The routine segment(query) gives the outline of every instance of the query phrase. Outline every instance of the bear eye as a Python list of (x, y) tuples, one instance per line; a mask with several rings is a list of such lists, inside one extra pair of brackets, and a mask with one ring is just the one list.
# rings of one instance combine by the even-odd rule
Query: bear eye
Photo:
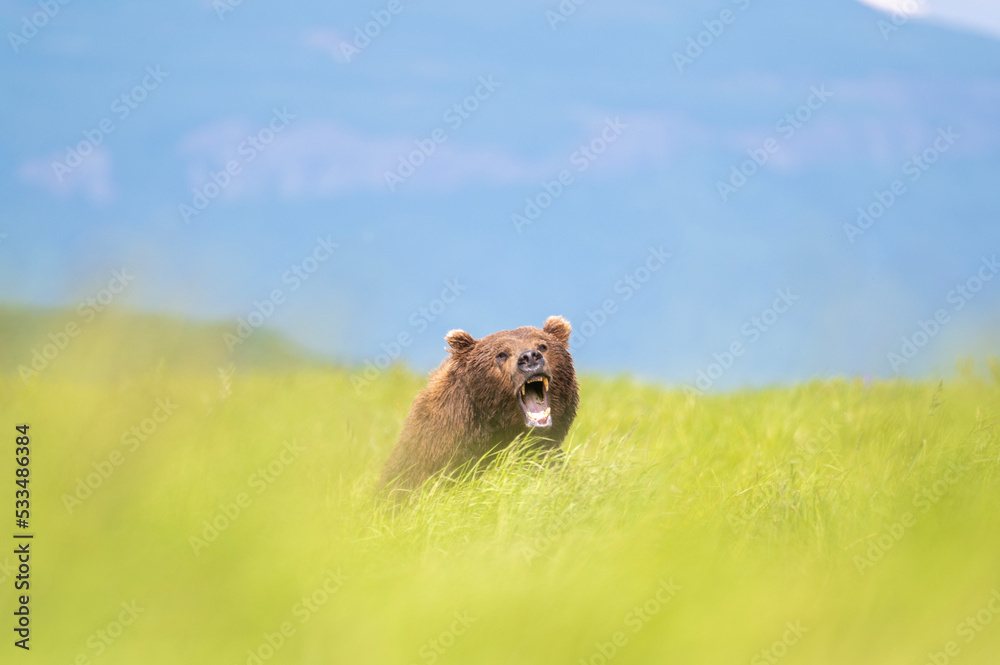
[(498, 364), (502, 364), (511, 356), (506, 352), (501, 352), (496, 355), (496, 360)]
[(546, 344), (543, 343), (538, 345), (537, 349), (541, 352), (546, 352), (548, 348)]

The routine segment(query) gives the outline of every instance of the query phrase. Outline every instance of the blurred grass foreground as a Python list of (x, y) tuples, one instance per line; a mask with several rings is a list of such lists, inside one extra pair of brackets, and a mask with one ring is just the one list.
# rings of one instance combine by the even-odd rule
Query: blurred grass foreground
[[(109, 315), (75, 338), (37, 373), (22, 379), (17, 370), (60, 324), (59, 312), (33, 316), (4, 309), (0, 314), (0, 417), (10, 453), (0, 457), (0, 477), (12, 479), (15, 424), (31, 425), (33, 494), (32, 649), (22, 660), (55, 665), (334, 663), (392, 664), (861, 663), (895, 664), (996, 663), (1000, 654), (1000, 381), (971, 374), (939, 383), (827, 381), (782, 388), (695, 397), (622, 379), (583, 377), (580, 416), (567, 441), (568, 464), (555, 472), (513, 455), (472, 482), (434, 490), (394, 517), (374, 504), (375, 480), (423, 377), (394, 368), (356, 392), (349, 369), (319, 365), (262, 331), (231, 357), (216, 329), (151, 317)], [(0, 608), (11, 623), (14, 558), (6, 546), (0, 557)], [(22, 653), (5, 643), (3, 662), (19, 662)], [(12, 506), (14, 489), (7, 482), (3, 502)]]

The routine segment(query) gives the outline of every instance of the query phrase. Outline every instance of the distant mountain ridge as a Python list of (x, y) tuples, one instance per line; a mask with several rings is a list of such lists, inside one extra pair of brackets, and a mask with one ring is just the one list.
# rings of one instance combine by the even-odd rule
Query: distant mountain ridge
[(197, 322), (176, 317), (125, 310), (106, 310), (96, 315), (68, 308), (45, 309), (18, 305), (0, 305), (0, 373), (30, 378), (51, 370), (102, 376), (138, 372), (158, 367), (174, 370), (195, 370), (213, 372), (220, 368), (279, 370), (299, 368), (324, 362), (279, 333), (265, 329), (258, 329), (230, 353), (223, 336), (233, 331), (232, 323), (214, 322)]

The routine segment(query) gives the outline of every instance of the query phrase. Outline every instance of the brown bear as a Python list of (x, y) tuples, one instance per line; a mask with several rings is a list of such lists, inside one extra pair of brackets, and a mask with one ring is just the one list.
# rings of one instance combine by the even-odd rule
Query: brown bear
[(572, 359), (568, 349), (572, 326), (562, 316), (550, 316), (541, 329), (529, 326), (498, 332), (477, 340), (464, 330), (452, 330), (445, 336), (450, 354), (430, 376), (427, 386), (419, 392), (412, 404), (397, 443), (382, 472), (380, 484), (386, 491), (415, 489), (436, 473), (453, 471), (499, 452), (520, 435), (531, 433), (543, 451), (558, 451), (575, 417), (578, 404), (578, 388)]

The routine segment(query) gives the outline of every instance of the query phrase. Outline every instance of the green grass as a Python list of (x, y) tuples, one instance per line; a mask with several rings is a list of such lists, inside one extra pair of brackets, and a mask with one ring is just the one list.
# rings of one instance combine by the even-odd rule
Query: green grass
[[(90, 663), (395, 663), (770, 663), (925, 663), (951, 639), (961, 651), (952, 663), (995, 663), (1000, 652), (1000, 616), (968, 638), (958, 624), (988, 607), (992, 590), (1000, 590), (1000, 387), (968, 377), (938, 385), (931, 383), (835, 381), (698, 398), (622, 379), (583, 378), (579, 417), (566, 443), (568, 463), (556, 471), (512, 455), (473, 481), (432, 490), (395, 518), (374, 504), (375, 481), (422, 379), (401, 370), (389, 372), (356, 396), (346, 371), (298, 369), (287, 374), (239, 370), (226, 387), (216, 371), (155, 369), (96, 379), (60, 371), (57, 363), (26, 386), (8, 364), (0, 383), (0, 425), (12, 453), (15, 423), (28, 422), (33, 441), (33, 645), (29, 662), (69, 665), (81, 654)], [(64, 498), (117, 449), (124, 459), (88, 498), (68, 511)], [(158, 399), (172, 399), (178, 409), (142, 443), (123, 445), (123, 434), (152, 415)], [(132, 600), (143, 612), (99, 655), (100, 634)], [(248, 656), (289, 621), (276, 653), (260, 662)], [(0, 457), (3, 505), (12, 503), (12, 454)], [(240, 502), (239, 515), (214, 538), (203, 526)], [(10, 622), (13, 592), (9, 578), (0, 585), (0, 609)], [(281, 473), (267, 482), (253, 475), (270, 464)], [(299, 603), (316, 591), (314, 612)], [(280, 457), (286, 441), (302, 449)], [(206, 541), (196, 554), (191, 537)]]

